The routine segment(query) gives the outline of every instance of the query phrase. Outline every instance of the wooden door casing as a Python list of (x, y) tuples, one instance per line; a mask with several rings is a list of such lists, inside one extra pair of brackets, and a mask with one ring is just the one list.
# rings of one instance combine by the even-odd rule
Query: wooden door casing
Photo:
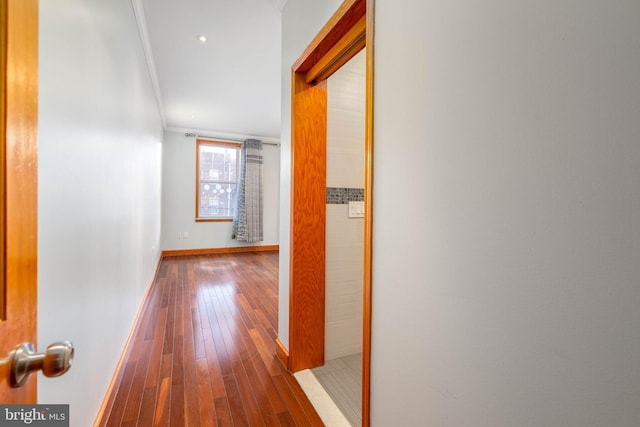
[[(2, 254), (2, 277), (4, 293), (4, 315), (0, 324), (0, 356), (4, 357), (17, 345), (26, 341), (36, 343), (37, 307), (37, 158), (38, 22), (38, 0), (0, 0), (2, 24), (0, 28), (4, 33), (2, 49), (2, 75), (4, 114), (5, 119), (0, 126), (2, 167), (2, 192), (0, 234), (4, 250)], [(5, 358), (0, 365), (0, 403), (36, 403), (36, 379), (33, 375), (24, 387), (11, 389), (7, 381), (7, 362)]]
[(336, 12), (292, 66), (291, 209), (290, 292), (289, 311), (289, 351), (277, 340), (277, 355), (292, 372), (321, 365), (324, 361), (325, 267), (325, 231), (326, 135), (326, 79), (362, 49), (366, 47), (366, 117), (365, 140), (365, 200), (363, 305), (362, 426), (370, 426), (370, 388), (372, 252), (373, 106), (374, 0), (345, 0)]

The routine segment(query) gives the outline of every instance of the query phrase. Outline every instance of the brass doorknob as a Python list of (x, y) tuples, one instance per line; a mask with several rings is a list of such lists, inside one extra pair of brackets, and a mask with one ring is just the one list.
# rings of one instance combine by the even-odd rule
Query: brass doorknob
[(73, 363), (74, 353), (74, 349), (73, 344), (69, 341), (63, 341), (55, 342), (48, 346), (44, 353), (36, 353), (34, 345), (30, 342), (26, 342), (19, 345), (9, 354), (9, 359), (10, 385), (14, 388), (20, 387), (26, 383), (31, 373), (36, 371), (41, 370), (45, 376), (50, 377), (60, 376), (68, 371)]

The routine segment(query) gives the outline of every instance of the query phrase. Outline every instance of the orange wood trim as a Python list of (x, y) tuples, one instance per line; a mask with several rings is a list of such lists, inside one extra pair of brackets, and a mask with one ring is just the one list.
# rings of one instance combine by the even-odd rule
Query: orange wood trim
[(283, 344), (279, 339), (280, 338), (276, 338), (276, 355), (278, 359), (287, 370), (289, 370), (289, 353), (285, 346)]
[(289, 367), (292, 372), (324, 364), (325, 292), (325, 233), (326, 211), (326, 132), (327, 84), (323, 82), (313, 86), (308, 84), (304, 74), (294, 72), (292, 80), (292, 144), (291, 148), (292, 200), (291, 220), (292, 224), (290, 271)]
[(115, 400), (121, 380), (124, 374), (124, 364), (132, 350), (133, 346), (133, 340), (137, 332), (141, 317), (145, 311), (149, 297), (152, 291), (158, 275), (161, 263), (162, 257), (157, 260), (155, 271), (152, 280), (148, 286), (137, 312), (129, 334), (109, 385), (92, 427), (100, 427), (105, 426), (114, 404)]
[[(366, 93), (365, 234), (363, 307), (363, 336), (362, 425), (368, 427), (370, 423), (371, 298), (373, 147), (373, 0), (346, 0), (311, 43), (292, 67), (292, 150), (291, 238), (289, 322), (289, 348), (288, 367), (291, 372), (324, 364), (324, 330), (325, 294), (324, 283), (325, 251), (325, 187), (320, 195), (316, 188), (319, 182), (326, 186), (326, 79), (366, 45), (367, 49)], [(321, 197), (323, 206), (314, 206)]]
[(191, 249), (177, 250), (168, 250), (162, 251), (162, 257), (185, 256), (208, 255), (220, 254), (237, 253), (263, 252), (272, 251), (279, 251), (279, 245), (265, 245), (263, 246), (242, 246), (236, 247), (214, 248)]
[(7, 42), (7, 29), (8, 25), (7, 14), (7, 0), (0, 0), (0, 106), (0, 322), (6, 319), (6, 274), (5, 257), (6, 207), (6, 156), (5, 152), (6, 146), (6, 122), (5, 124), (6, 86)]
[[(6, 21), (0, 30), (6, 34), (6, 49), (3, 53), (1, 77), (5, 85), (2, 96), (4, 123), (3, 135), (4, 159), (0, 173), (4, 174), (4, 207), (3, 211), (4, 235), (4, 267), (6, 320), (0, 323), (0, 354), (5, 355), (23, 341), (37, 342), (37, 163), (38, 63), (38, 0), (10, 0), (1, 2)], [(6, 381), (0, 383), (0, 403), (35, 403), (37, 398), (37, 378), (31, 378), (24, 387), (15, 389), (9, 388)], [(6, 364), (0, 364), (0, 373), (5, 374)]]
[(374, 159), (373, 155), (374, 141), (374, 6), (375, 0), (367, 0), (366, 25), (367, 29), (366, 36), (366, 67), (365, 146), (365, 183), (364, 260), (363, 295), (363, 349), (362, 380), (362, 409), (361, 418), (363, 427), (370, 427), (370, 402), (371, 388), (370, 383), (371, 363), (371, 334), (372, 312), (372, 256), (373, 234), (373, 209)]
[(215, 219), (211, 218), (211, 219), (200, 218), (196, 218), (195, 221), (198, 222), (231, 222), (234, 220), (231, 218), (223, 218)]
[(361, 50), (365, 47), (366, 25), (366, 17), (362, 16), (360, 20), (330, 49), (328, 53), (319, 60), (306, 74), (306, 82), (311, 83), (327, 79)]
[(336, 12), (324, 26), (302, 54), (298, 60), (293, 65), (293, 70), (299, 73), (306, 73), (325, 56), (360, 19), (365, 16), (366, 0), (345, 0)]

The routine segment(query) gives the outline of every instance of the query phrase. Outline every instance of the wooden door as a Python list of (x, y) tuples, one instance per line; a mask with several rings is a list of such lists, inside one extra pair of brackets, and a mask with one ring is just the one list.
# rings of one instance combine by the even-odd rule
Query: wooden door
[[(36, 342), (37, 306), (37, 82), (38, 38), (38, 0), (0, 0), (0, 163), (1, 167), (0, 180), (0, 258), (0, 357), (5, 358), (14, 347), (24, 342)], [(7, 360), (0, 360), (0, 403), (36, 403), (36, 376), (32, 375), (26, 385), (20, 388), (12, 388), (8, 385)]]

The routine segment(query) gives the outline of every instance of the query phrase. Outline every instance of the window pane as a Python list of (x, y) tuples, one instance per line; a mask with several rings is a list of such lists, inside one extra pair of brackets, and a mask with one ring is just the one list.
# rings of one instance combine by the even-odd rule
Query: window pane
[(236, 202), (236, 191), (238, 175), (240, 144), (232, 144), (223, 142), (198, 140), (197, 191), (197, 199), (196, 218), (206, 219), (233, 218)]
[(236, 156), (238, 150), (234, 147), (227, 147), (206, 145), (202, 144), (200, 147), (199, 181), (212, 181), (237, 182), (236, 168), (237, 162)]
[[(237, 184), (233, 183), (200, 183), (199, 188), (199, 209), (198, 216), (202, 218), (213, 217), (232, 217), (235, 211)], [(234, 170), (235, 172), (235, 163)]]

